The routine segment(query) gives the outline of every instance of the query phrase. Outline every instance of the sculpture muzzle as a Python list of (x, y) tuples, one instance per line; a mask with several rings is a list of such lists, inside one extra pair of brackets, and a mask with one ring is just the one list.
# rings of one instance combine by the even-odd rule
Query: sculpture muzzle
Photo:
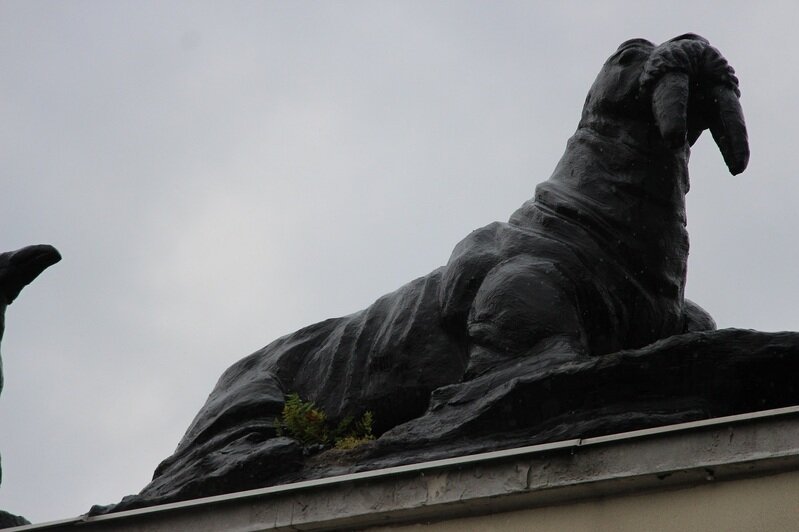
[(731, 173), (736, 175), (742, 172), (748, 164), (749, 152), (747, 133), (739, 100), (740, 92), (734, 70), (717, 50), (703, 38), (692, 34), (687, 34), (671, 40), (655, 48), (646, 63), (641, 78), (641, 91), (644, 96), (651, 91), (652, 110), (662, 138), (669, 146), (677, 148), (687, 141), (691, 146), (702, 132), (709, 128)]

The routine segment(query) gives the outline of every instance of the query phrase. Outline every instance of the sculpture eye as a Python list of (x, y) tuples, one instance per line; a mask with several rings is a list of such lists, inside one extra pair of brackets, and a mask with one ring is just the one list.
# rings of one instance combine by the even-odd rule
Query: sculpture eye
[(631, 48), (622, 52), (618, 59), (618, 64), (625, 66), (629, 65), (641, 56), (641, 50)]

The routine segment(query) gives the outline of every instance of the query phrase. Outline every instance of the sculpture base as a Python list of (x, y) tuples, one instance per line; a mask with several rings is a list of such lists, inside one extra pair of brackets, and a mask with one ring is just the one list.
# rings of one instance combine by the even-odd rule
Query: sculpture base
[(541, 368), (536, 359), (525, 359), (481, 377), (435, 390), (426, 414), (391, 429), (375, 441), (351, 451), (329, 451), (307, 455), (298, 443), (288, 438), (255, 439), (241, 438), (220, 452), (186, 465), (179, 476), (161, 475), (139, 494), (127, 497), (117, 505), (93, 508), (92, 514), (120, 511), (264, 487), (556, 441), (587, 438), (799, 404), (799, 332), (765, 333), (737, 328), (672, 336), (643, 348)]

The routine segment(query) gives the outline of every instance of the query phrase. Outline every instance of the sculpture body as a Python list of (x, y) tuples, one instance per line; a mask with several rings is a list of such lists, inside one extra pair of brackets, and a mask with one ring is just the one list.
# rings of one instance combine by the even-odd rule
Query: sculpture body
[[(438, 448), (430, 457), (446, 456), (458, 438), (482, 438), (506, 430), (509, 444), (557, 437), (568, 431), (596, 431), (694, 418), (708, 412), (704, 393), (695, 393), (696, 401), (649, 402), (622, 415), (615, 402), (629, 400), (624, 391), (606, 391), (606, 368), (628, 368), (640, 356), (614, 352), (639, 348), (680, 333), (715, 329), (712, 318), (684, 297), (688, 244), (685, 213), (690, 147), (703, 130), (710, 128), (733, 175), (743, 171), (748, 161), (748, 145), (735, 75), (721, 55), (702, 38), (690, 33), (657, 46), (640, 38), (625, 42), (605, 63), (587, 98), (579, 125), (554, 173), (506, 223), (496, 222), (473, 232), (456, 246), (447, 265), (379, 299), (364, 311), (315, 324), (281, 338), (227, 369), (173, 454), (157, 468), (152, 482), (137, 496), (126, 498), (115, 510), (240, 490), (321, 474), (309, 471), (298, 442), (275, 434), (285, 395), (295, 392), (317, 404), (333, 421), (371, 409), (380, 439), (356, 452), (361, 467), (391, 464), (382, 457), (409, 449)], [(587, 424), (564, 429), (564, 414), (582, 410)], [(578, 395), (592, 375), (599, 388)]]

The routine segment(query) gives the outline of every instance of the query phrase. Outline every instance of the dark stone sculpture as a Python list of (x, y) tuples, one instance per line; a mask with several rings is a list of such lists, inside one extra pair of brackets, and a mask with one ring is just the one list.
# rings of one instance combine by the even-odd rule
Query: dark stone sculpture
[[(0, 341), (3, 335), (5, 322), (4, 318), (6, 309), (15, 299), (23, 288), (32, 281), (44, 270), (61, 259), (60, 255), (56, 249), (48, 245), (36, 245), (27, 247), (11, 252), (0, 253)], [(29, 523), (24, 518), (0, 510), (0, 529)], [(0, 393), (3, 386), (2, 361), (0, 358)], [(0, 468), (0, 480), (3, 472)]]
[[(314, 477), (572, 437), (593, 435), (791, 404), (799, 398), (792, 376), (799, 367), (799, 333), (772, 334), (716, 329), (711, 316), (684, 297), (688, 243), (685, 212), (690, 148), (702, 131), (709, 128), (731, 173), (743, 172), (749, 157), (747, 135), (739, 100), (738, 80), (724, 58), (701, 37), (688, 33), (657, 46), (641, 38), (627, 41), (606, 61), (586, 99), (580, 123), (554, 173), (506, 223), (496, 222), (473, 232), (456, 246), (447, 265), (382, 297), (362, 312), (317, 323), (281, 338), (227, 369), (171, 457), (162, 462), (145, 490), (113, 507), (92, 509), (98, 513), (224, 493)], [(373, 411), (378, 440), (349, 452), (330, 451), (310, 456), (295, 439), (276, 436), (275, 425), (287, 394), (295, 392), (324, 410), (332, 421)]]

